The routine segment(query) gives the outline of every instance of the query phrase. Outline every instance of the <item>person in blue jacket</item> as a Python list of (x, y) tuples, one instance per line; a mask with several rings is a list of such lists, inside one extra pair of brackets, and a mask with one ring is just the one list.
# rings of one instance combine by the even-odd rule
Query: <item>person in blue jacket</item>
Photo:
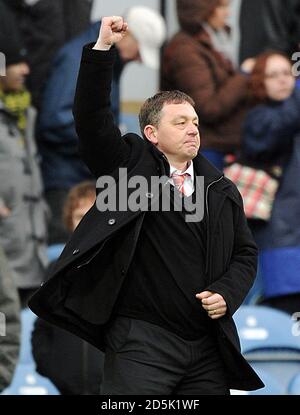
[[(75, 94), (76, 84), (80, 63), (82, 47), (86, 44), (93, 42), (98, 35), (101, 22), (96, 22), (80, 35), (68, 42), (64, 47), (60, 49), (53, 63), (53, 68), (45, 87), (38, 124), (38, 137), (39, 149), (42, 156), (42, 171), (47, 201), (52, 211), (52, 219), (49, 229), (49, 244), (64, 243), (68, 238), (60, 219), (63, 204), (69, 190), (78, 183), (92, 178), (88, 169), (81, 160), (78, 153), (78, 139), (75, 129), (72, 108)], [(160, 47), (165, 40), (166, 32), (165, 22), (160, 14), (150, 8), (142, 6), (135, 6), (126, 11), (127, 19), (131, 25), (131, 30), (117, 48), (117, 60), (114, 68), (111, 97), (112, 109), (116, 122), (119, 122), (120, 100), (120, 78), (125, 64), (134, 61), (139, 61), (154, 69), (158, 69)]]
[(266, 52), (258, 57), (250, 82), (253, 95), (258, 100), (257, 104), (249, 113), (245, 121), (242, 147), (244, 156), (248, 161), (258, 163), (266, 167), (271, 166), (279, 166), (283, 169), (279, 186), (272, 209), (272, 214), (269, 222), (251, 224), (256, 241), (260, 249), (260, 264), (264, 293), (264, 303), (292, 314), (299, 311), (300, 303), (300, 189), (298, 181), (300, 173), (300, 90), (296, 87), (291, 64), (289, 58), (279, 52)]

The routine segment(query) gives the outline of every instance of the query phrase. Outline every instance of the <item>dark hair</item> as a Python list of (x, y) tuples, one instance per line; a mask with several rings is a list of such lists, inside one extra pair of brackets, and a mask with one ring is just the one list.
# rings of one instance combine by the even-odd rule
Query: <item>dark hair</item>
[(176, 4), (177, 6), (177, 13), (179, 24), (181, 29), (188, 33), (193, 35), (198, 33), (202, 29), (203, 25), (209, 18), (220, 5), (221, 1), (219, 0), (177, 0)]
[(140, 111), (139, 116), (140, 128), (143, 135), (144, 133), (144, 128), (148, 125), (152, 125), (158, 128), (161, 118), (161, 113), (163, 108), (165, 104), (181, 104), (186, 102), (195, 107), (195, 103), (193, 99), (188, 95), (183, 92), (176, 90), (172, 91), (162, 91), (153, 96), (146, 100), (142, 107)]
[(255, 101), (262, 102), (267, 99), (267, 92), (265, 86), (265, 78), (266, 78), (265, 74), (267, 63), (269, 58), (275, 56), (280, 56), (284, 58), (289, 62), (291, 61), (288, 56), (282, 52), (278, 51), (271, 50), (265, 52), (261, 54), (256, 58), (256, 62), (252, 72), (250, 76), (249, 82), (250, 92)]
[(78, 207), (80, 200), (87, 198), (92, 198), (96, 199), (96, 187), (94, 181), (85, 181), (71, 188), (66, 198), (63, 209), (63, 224), (69, 231), (73, 231), (73, 218), (72, 218), (74, 210)]

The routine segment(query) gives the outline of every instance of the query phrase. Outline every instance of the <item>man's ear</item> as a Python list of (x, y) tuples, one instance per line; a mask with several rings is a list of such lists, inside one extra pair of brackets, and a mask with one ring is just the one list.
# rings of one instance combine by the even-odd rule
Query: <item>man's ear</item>
[(157, 130), (155, 126), (151, 125), (147, 125), (144, 129), (144, 134), (147, 139), (153, 144), (156, 145), (158, 144), (157, 135)]

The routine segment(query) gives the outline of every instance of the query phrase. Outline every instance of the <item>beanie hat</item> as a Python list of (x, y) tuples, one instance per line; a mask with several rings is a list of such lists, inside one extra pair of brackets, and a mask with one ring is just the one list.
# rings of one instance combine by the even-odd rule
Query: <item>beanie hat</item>
[(10, 8), (3, 3), (3, 1), (0, 1), (0, 52), (5, 55), (6, 66), (26, 61), (26, 50), (21, 40), (21, 35), (20, 35), (18, 26), (14, 15)]
[(215, 9), (219, 4), (221, 0), (177, 0), (177, 13), (179, 22), (181, 29), (191, 34), (195, 34), (200, 31), (203, 23), (206, 22)]

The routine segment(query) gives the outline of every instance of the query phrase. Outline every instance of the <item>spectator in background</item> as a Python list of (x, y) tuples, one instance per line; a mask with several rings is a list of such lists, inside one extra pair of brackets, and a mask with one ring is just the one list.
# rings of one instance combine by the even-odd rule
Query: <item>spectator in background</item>
[[(36, 321), (32, 335), (32, 350), (38, 373), (50, 379), (62, 395), (96, 395), (100, 393), (100, 386), (102, 377), (104, 358), (104, 354), (83, 340), (66, 331), (54, 326), (39, 318)], [(83, 182), (71, 189), (66, 199), (64, 210), (63, 221), (66, 228), (70, 233), (75, 230), (82, 218), (95, 202), (95, 182)], [(49, 271), (52, 269), (54, 264), (50, 264)]]
[(270, 49), (284, 52), (291, 56), (295, 51), (299, 50), (300, 34), (300, 27), (299, 23), (300, 13), (300, 4), (298, 0), (288, 0), (284, 1), (272, 0), (231, 0), (231, 6), (232, 12), (228, 21), (232, 30), (232, 35), (235, 52), (235, 61), (241, 63), (246, 59), (254, 57), (263, 52)]
[[(248, 86), (248, 80), (245, 74), (235, 71), (232, 62), (234, 54), (234, 50), (226, 24), (226, 20), (229, 14), (229, 0), (177, 0), (177, 11), (181, 30), (171, 40), (164, 51), (162, 66), (162, 77), (161, 88), (165, 90), (178, 89), (190, 95), (196, 103), (196, 110), (200, 120), (203, 154), (220, 169), (222, 169), (224, 154), (234, 152), (239, 149), (242, 123), (247, 106)], [(246, 73), (252, 70), (253, 60), (248, 60), (241, 66)]]
[(20, 343), (20, 305), (17, 291), (10, 268), (1, 246), (0, 247), (0, 329), (0, 394), (11, 382), (18, 359)]
[[(61, 211), (67, 193), (70, 188), (84, 180), (91, 179), (91, 174), (78, 155), (78, 140), (74, 125), (72, 110), (73, 103), (82, 47), (86, 44), (94, 41), (98, 37), (100, 22), (92, 25), (88, 30), (65, 45), (58, 53), (53, 64), (53, 68), (44, 93), (38, 126), (38, 143), (42, 158), (42, 170), (47, 200), (52, 212), (52, 218), (49, 230), (49, 244), (65, 242), (67, 237), (66, 232), (61, 222)], [(117, 60), (114, 70), (111, 100), (113, 113), (118, 123), (119, 119), (120, 95), (119, 91), (120, 77), (125, 64), (134, 61), (139, 61), (154, 69), (158, 69), (160, 47), (165, 40), (166, 32), (165, 24), (160, 14), (150, 8), (142, 6), (134, 6), (126, 13), (131, 29), (127, 36), (117, 45)]]
[(271, 47), (274, 39), (270, 39), (273, 37), (273, 32), (269, 28), (269, 22), (272, 21), (272, 13), (270, 13), (266, 6), (269, 0), (231, 0), (231, 13), (228, 19), (228, 23), (231, 30), (231, 34), (234, 45), (234, 62), (238, 65), (242, 63), (245, 59), (254, 57)]
[(264, 8), (263, 13), (268, 34), (270, 41), (270, 47), (283, 52), (290, 56), (300, 49), (300, 5), (299, 0), (287, 0), (283, 2), (276, 0), (266, 0), (262, 2)]
[(266, 168), (277, 165), (282, 166), (283, 172), (273, 206), (270, 222), (250, 223), (253, 233), (260, 250), (260, 263), (262, 279), (264, 290), (265, 304), (281, 309), (292, 314), (299, 311), (300, 303), (300, 281), (299, 277), (300, 263), (300, 188), (297, 182), (300, 172), (300, 90), (295, 88), (295, 79), (292, 73), (292, 67), (288, 57), (278, 52), (267, 52), (258, 57), (251, 78), (251, 90), (256, 100), (257, 105), (251, 110), (246, 119), (244, 130), (242, 152), (244, 158), (251, 163), (258, 163)]
[[(0, 77), (0, 202), (1, 206), (0, 217), (0, 244), (3, 248), (7, 258), (20, 294), (22, 305), (25, 306), (29, 295), (40, 286), (47, 263), (46, 242), (46, 205), (42, 197), (43, 190), (35, 143), (33, 136), (35, 113), (31, 105), (31, 96), (24, 86), (26, 78), (30, 71), (23, 54), (23, 48), (17, 33), (17, 27), (12, 15), (2, 2), (0, 3), (0, 25), (1, 29), (0, 40), (0, 51), (6, 55), (6, 76)], [(1, 21), (5, 22), (4, 26)]]
[(267, 33), (265, 18), (265, 6), (266, 0), (231, 0), (231, 13), (228, 20), (228, 24), (230, 25), (232, 39), (234, 44), (235, 56), (234, 62), (238, 65), (242, 63), (245, 59), (254, 57), (265, 50), (269, 46), (270, 40)]
[(33, 103), (36, 108), (40, 107), (41, 94), (48, 76), (52, 61), (58, 49), (64, 45), (69, 40), (86, 29), (90, 22), (92, 0), (1, 0), (8, 5), (16, 16), (28, 53), (28, 62), (31, 69), (31, 73), (27, 81), (27, 85), (32, 95)]

